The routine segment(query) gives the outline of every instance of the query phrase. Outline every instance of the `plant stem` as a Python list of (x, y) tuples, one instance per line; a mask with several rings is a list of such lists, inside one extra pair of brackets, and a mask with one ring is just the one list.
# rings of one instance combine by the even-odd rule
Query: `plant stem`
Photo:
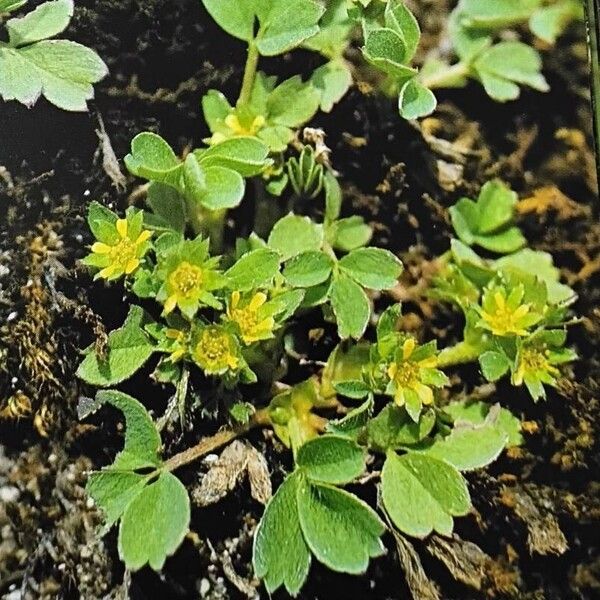
[(448, 367), (473, 362), (477, 360), (482, 351), (482, 350), (463, 341), (453, 346), (443, 349), (438, 356), (437, 366), (441, 368)]
[(249, 42), (247, 59), (245, 66), (242, 85), (237, 103), (238, 106), (249, 103), (256, 75), (259, 58), (259, 53), (255, 43), (252, 41)]
[(459, 62), (445, 69), (435, 73), (427, 77), (419, 78), (420, 83), (429, 89), (443, 88), (448, 87), (457, 87), (457, 79), (459, 80), (468, 76), (469, 70), (467, 63)]
[(203, 207), (195, 201), (187, 201), (187, 214), (188, 220), (193, 230), (196, 235), (207, 235), (210, 239), (210, 247), (212, 252), (217, 253), (222, 252), (223, 246), (224, 229), (227, 211), (225, 209), (217, 210), (210, 210)]
[(204, 438), (197, 444), (173, 456), (163, 463), (163, 470), (170, 472), (194, 461), (214, 451), (244, 434), (256, 427), (267, 426), (270, 422), (268, 408), (264, 408), (256, 411), (247, 424), (232, 429), (222, 430), (211, 436)]

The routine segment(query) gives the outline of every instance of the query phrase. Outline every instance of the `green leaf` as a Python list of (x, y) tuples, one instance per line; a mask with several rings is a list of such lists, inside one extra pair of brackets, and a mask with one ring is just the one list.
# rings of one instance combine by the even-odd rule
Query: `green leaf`
[(340, 269), (353, 279), (365, 287), (379, 290), (392, 288), (396, 285), (399, 277), (402, 272), (402, 264), (399, 259), (388, 250), (377, 248), (358, 248), (342, 258), (339, 262)]
[(402, 313), (402, 305), (398, 303), (386, 308), (379, 318), (377, 325), (377, 340), (380, 341), (384, 339), (384, 337), (397, 331), (398, 323)]
[(255, 16), (255, 0), (251, 0), (240, 3), (239, 0), (202, 0), (206, 9), (219, 26), (230, 35), (248, 42), (254, 38)]
[(73, 14), (73, 0), (54, 0), (42, 4), (21, 18), (10, 19), (5, 25), (9, 35), (9, 44), (15, 48), (53, 37), (65, 30), (68, 25)]
[(324, 112), (329, 113), (338, 102), (343, 98), (350, 88), (353, 82), (352, 74), (349, 67), (345, 61), (341, 60), (335, 60), (327, 63), (316, 69), (313, 73), (310, 81), (320, 95), (320, 109)]
[(77, 370), (77, 376), (92, 385), (100, 387), (107, 387), (121, 382), (127, 379), (143, 366), (153, 353), (154, 347), (145, 333), (143, 329), (147, 317), (144, 312), (139, 306), (132, 306), (123, 326), (109, 334), (107, 349), (107, 356), (104, 358), (97, 356), (93, 349), (89, 351)]
[(116, 214), (96, 201), (92, 201), (88, 208), (88, 215), (87, 219), (88, 225), (95, 238), (101, 241), (110, 242), (115, 234), (115, 224), (118, 218)]
[(17, 10), (21, 7), (27, 3), (27, 0), (0, 0), (0, 14), (8, 14)]
[(370, 420), (367, 426), (367, 438), (370, 447), (383, 452), (392, 449), (397, 449), (403, 446), (417, 444), (431, 432), (435, 424), (435, 413), (431, 410), (422, 412), (417, 422), (410, 417), (405, 409), (394, 404), (387, 404), (377, 416)]
[(310, 82), (303, 82), (299, 76), (294, 76), (277, 86), (269, 95), (267, 99), (267, 111), (269, 123), (288, 128), (297, 128), (309, 121), (314, 115), (318, 109), (320, 101), (320, 95)]
[(323, 240), (323, 234), (322, 227), (313, 222), (311, 219), (290, 213), (278, 221), (274, 226), (268, 238), (268, 245), (273, 249), (279, 252), (283, 261), (285, 261), (301, 253), (311, 250), (320, 250)]
[(301, 531), (297, 505), (297, 491), (301, 477), (299, 473), (294, 473), (286, 478), (269, 502), (255, 533), (253, 548), (253, 565), (256, 576), (263, 579), (268, 592), (272, 593), (283, 584), (291, 596), (297, 595), (306, 579), (310, 568), (311, 556)]
[(540, 4), (542, 0), (495, 0), (492, 3), (487, 0), (461, 0), (461, 6), (467, 26), (491, 29), (503, 28), (518, 24), (528, 19), (530, 15)]
[(337, 393), (350, 398), (360, 399), (370, 394), (371, 390), (362, 380), (349, 380), (340, 382), (333, 384)]
[(223, 167), (210, 166), (206, 168), (205, 172), (206, 178), (206, 191), (202, 196), (200, 202), (204, 207), (213, 210), (229, 209), (238, 206), (244, 196), (245, 186), (242, 176), (236, 171)]
[(236, 137), (214, 145), (204, 150), (198, 150), (194, 152), (200, 164), (205, 167), (216, 166), (225, 167), (237, 172), (244, 177), (251, 177), (260, 173), (267, 164), (267, 159), (269, 152), (269, 147), (255, 137)]
[(130, 172), (135, 175), (150, 180), (164, 183), (179, 189), (181, 188), (181, 179), (182, 163), (170, 146), (163, 138), (156, 134), (149, 132), (143, 132), (134, 137), (131, 143), (131, 152), (124, 159), (125, 164)]
[(135, 470), (160, 465), (159, 452), (161, 440), (155, 425), (144, 406), (136, 399), (126, 394), (113, 390), (101, 390), (96, 395), (92, 411), (105, 404), (110, 404), (122, 412), (125, 419), (125, 438), (123, 450), (116, 456), (114, 463), (108, 468), (122, 470)]
[(483, 186), (480, 192), (477, 203), (478, 214), (477, 223), (477, 233), (485, 234), (493, 232), (513, 220), (514, 208), (518, 199), (517, 194), (500, 181), (496, 180), (487, 183)]
[(279, 272), (279, 255), (275, 252), (265, 248), (261, 248), (250, 252), (242, 256), (225, 274), (229, 281), (229, 287), (234, 290), (241, 291), (246, 291), (266, 285), (270, 283), (275, 275)]
[(147, 483), (149, 476), (131, 471), (120, 471), (109, 469), (91, 473), (86, 486), (86, 492), (94, 501), (96, 505), (103, 513), (104, 521), (100, 534), (105, 534), (121, 517), (128, 505), (141, 491)]
[(437, 99), (432, 91), (420, 83), (418, 79), (412, 78), (405, 82), (400, 89), (398, 104), (400, 114), (404, 119), (413, 120), (430, 115), (436, 109), (437, 103)]
[(386, 26), (392, 29), (401, 35), (406, 49), (406, 57), (407, 61), (413, 58), (417, 50), (421, 34), (418, 22), (412, 12), (407, 8), (402, 0), (393, 0), (387, 3), (385, 14), (385, 20)]
[(283, 271), (283, 274), (289, 284), (293, 287), (307, 288), (320, 284), (327, 280), (332, 272), (333, 262), (329, 256), (320, 251), (309, 251), (297, 255), (287, 262)]
[(334, 226), (334, 238), (332, 244), (335, 248), (343, 251), (348, 252), (367, 245), (371, 238), (373, 233), (372, 228), (364, 222), (363, 218), (359, 216), (351, 216), (353, 217), (344, 218), (337, 221)]
[(265, 56), (274, 56), (288, 51), (298, 46), (303, 42), (319, 32), (318, 23), (325, 10), (319, 3), (312, 0), (294, 0), (293, 9), (290, 10), (289, 0), (255, 0), (260, 23), (260, 27), (256, 41), (256, 45), (260, 53)]
[(496, 460), (508, 442), (508, 435), (492, 422), (477, 426), (456, 426), (449, 435), (440, 440), (436, 440), (424, 453), (430, 456), (442, 460), (450, 464), (460, 471), (468, 471), (484, 467)]
[(363, 473), (365, 469), (365, 459), (363, 450), (353, 441), (347, 438), (334, 435), (324, 435), (307, 442), (301, 446), (297, 454), (296, 463), (311, 480), (334, 484), (342, 484), (349, 483)]
[(162, 472), (156, 481), (148, 485), (129, 503), (121, 519), (118, 543), (119, 555), (130, 570), (135, 571), (147, 564), (156, 571), (162, 569), (166, 558), (174, 553), (180, 545), (189, 529), (190, 515), (190, 506), (188, 494), (184, 486), (175, 476), (168, 472)]
[[(485, 422), (492, 408), (490, 404), (479, 401), (460, 401), (450, 403), (444, 407), (444, 411), (450, 415), (455, 421), (455, 425), (463, 423), (479, 425)], [(504, 408), (500, 408), (499, 412), (494, 418), (494, 423), (496, 428), (505, 433), (508, 437), (508, 446), (517, 446), (523, 443), (520, 420), (508, 410)]]
[(542, 92), (548, 91), (549, 87), (541, 71), (542, 64), (541, 59), (537, 51), (521, 42), (509, 41), (498, 43), (482, 53), (473, 64), (475, 70), (489, 96), (500, 102), (516, 99), (519, 95), (519, 85), (525, 85)]
[(335, 221), (339, 217), (343, 200), (343, 195), (342, 190), (337, 178), (330, 170), (326, 170), (324, 178), (325, 196), (325, 218), (327, 222)]
[(373, 411), (374, 402), (372, 396), (363, 402), (360, 406), (353, 409), (340, 419), (336, 420), (329, 420), (327, 427), (327, 431), (334, 434), (348, 437), (351, 439), (357, 439), (367, 423)]
[(329, 486), (312, 483), (305, 479), (300, 479), (297, 491), (298, 508), (302, 533), (311, 551), (319, 561), (334, 571), (356, 574), (360, 574), (366, 571), (370, 557), (381, 556), (384, 552), (384, 547), (380, 539), (385, 530), (385, 526), (374, 511), (365, 503), (349, 493)]
[(345, 339), (351, 337), (357, 339), (361, 338), (365, 331), (371, 314), (371, 308), (369, 300), (362, 288), (349, 277), (342, 274), (334, 278), (331, 286), (330, 295), (331, 303), (336, 319), (340, 338)]
[(497, 381), (509, 371), (510, 367), (510, 362), (504, 353), (496, 351), (487, 351), (480, 355), (479, 362), (483, 375), (488, 381), (493, 382)]
[(389, 452), (382, 471), (382, 495), (384, 506), (392, 521), (401, 532), (415, 537), (424, 538), (434, 530), (442, 535), (451, 535), (453, 528), (453, 516), (461, 516), (467, 514), (471, 507), (470, 498), (465, 480), (457, 470), (448, 463), (417, 452), (413, 452), (399, 456), (394, 452)]
[(94, 94), (92, 84), (101, 80), (108, 72), (106, 65), (94, 51), (74, 42), (63, 40), (44, 40), (27, 46), (15, 48), (0, 43), (0, 94), (5, 101), (16, 100), (29, 107), (33, 106), (42, 94), (50, 102), (59, 108), (70, 111), (87, 111), (86, 101), (92, 99)]
[(578, 0), (563, 0), (549, 6), (542, 7), (533, 13), (529, 21), (529, 27), (534, 34), (541, 39), (550, 44), (554, 44), (557, 38), (566, 28), (571, 21), (578, 18), (582, 18), (583, 14), (583, 8), (582, 3)]
[(223, 126), (223, 122), (227, 116), (233, 112), (233, 108), (228, 101), (222, 92), (217, 90), (211, 89), (202, 97), (202, 106), (204, 118), (209, 128), (213, 133)]
[(158, 182), (154, 182), (149, 186), (146, 201), (152, 212), (144, 212), (144, 225), (160, 231), (175, 231), (183, 234), (186, 223), (186, 213), (184, 199), (174, 188)]
[(363, 54), (366, 60), (384, 72), (397, 79), (401, 80), (416, 75), (417, 70), (407, 65), (408, 59), (408, 49), (401, 35), (392, 29), (388, 28), (379, 28), (371, 31), (367, 34), (363, 50)]

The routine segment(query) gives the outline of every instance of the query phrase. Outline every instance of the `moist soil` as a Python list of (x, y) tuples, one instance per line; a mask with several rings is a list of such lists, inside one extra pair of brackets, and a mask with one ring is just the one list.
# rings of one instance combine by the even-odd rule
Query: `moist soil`
[[(67, 36), (96, 49), (111, 69), (86, 114), (65, 114), (41, 100), (31, 111), (15, 103), (0, 103), (0, 530), (0, 599), (216, 599), (268, 597), (253, 578), (250, 566), (252, 532), (262, 511), (243, 484), (215, 506), (193, 510), (190, 534), (159, 575), (148, 569), (126, 574), (118, 558), (114, 531), (100, 540), (94, 535), (100, 519), (84, 492), (87, 471), (109, 463), (121, 444), (119, 417), (108, 410), (81, 423), (76, 418), (78, 399), (94, 393), (73, 376), (83, 348), (122, 323), (128, 307), (121, 288), (96, 282), (78, 263), (91, 239), (84, 220), (88, 203), (94, 199), (118, 211), (144, 200), (138, 182), (131, 177), (119, 186), (100, 142), (101, 121), (116, 156), (123, 158), (134, 135), (145, 130), (158, 131), (181, 154), (207, 136), (199, 101), (208, 88), (219, 88), (232, 99), (239, 89), (245, 48), (217, 28), (197, 0), (80, 0)], [(571, 328), (569, 341), (581, 357), (545, 402), (533, 403), (521, 389), (486, 385), (474, 365), (453, 370), (450, 395), (483, 397), (508, 407), (524, 420), (525, 444), (484, 471), (468, 475), (475, 511), (456, 522), (456, 537), (424, 541), (386, 538), (388, 552), (361, 577), (336, 575), (314, 564), (301, 599), (435, 599), (519, 598), (540, 599), (600, 598), (600, 459), (599, 454), (600, 364), (596, 349), (600, 341), (600, 230), (585, 31), (582, 23), (572, 27), (555, 48), (543, 49), (550, 93), (523, 92), (518, 101), (502, 105), (489, 100), (478, 85), (440, 93), (440, 109), (417, 127), (399, 119), (393, 100), (382, 97), (363, 81), (329, 115), (319, 114), (311, 125), (323, 129), (346, 195), (345, 212), (363, 215), (375, 229), (374, 244), (396, 252), (407, 267), (400, 283), (390, 294), (374, 299), (378, 310), (396, 299), (404, 303), (404, 327), (423, 339), (438, 338), (442, 346), (456, 341), (462, 329), (461, 317), (422, 295), (435, 257), (446, 251), (452, 234), (447, 209), (459, 196), (474, 196), (485, 181), (500, 176), (520, 194), (519, 222), (533, 248), (552, 252), (565, 280), (577, 290), (579, 322)], [(296, 352), (319, 360), (327, 356), (337, 341), (317, 312), (299, 319), (292, 329)], [(443, 25), (451, 8), (449, 0), (411, 1), (423, 28), (423, 52), (444, 43)], [(219, 428), (210, 406), (190, 415), (191, 431), (171, 430), (165, 438), (168, 456)], [(123, 386), (160, 416), (171, 392), (149, 380), (150, 367)], [(297, 73), (308, 74), (321, 60), (303, 51), (263, 62), (262, 69), (281, 78)], [(277, 486), (290, 459), (266, 432), (254, 432), (249, 439), (266, 457)], [(253, 209), (243, 208), (233, 212), (227, 226), (227, 239), (250, 233)], [(201, 461), (180, 471), (191, 490), (207, 468)], [(310, 375), (310, 369), (291, 357), (288, 383)], [(374, 504), (374, 484), (353, 490)], [(321, 207), (316, 204), (299, 208), (317, 218)]]

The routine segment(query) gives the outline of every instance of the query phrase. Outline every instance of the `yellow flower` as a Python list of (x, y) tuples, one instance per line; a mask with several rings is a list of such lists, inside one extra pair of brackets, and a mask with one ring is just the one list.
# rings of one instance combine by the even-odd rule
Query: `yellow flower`
[(435, 354), (435, 346), (431, 344), (424, 345), (418, 348), (414, 338), (408, 337), (403, 343), (394, 361), (387, 367), (387, 375), (390, 381), (387, 392), (392, 394), (397, 405), (402, 406), (406, 404), (413, 405), (431, 405), (434, 400), (433, 387), (441, 387), (447, 383), (447, 378), (442, 372), (436, 369), (437, 361)]
[(534, 311), (531, 303), (522, 303), (524, 292), (523, 285), (518, 285), (509, 294), (502, 288), (493, 289), (484, 294), (480, 314), (482, 321), (481, 325), (497, 336), (505, 336), (509, 335), (526, 336), (529, 328), (540, 320), (541, 316)]
[(207, 375), (217, 374), (221, 374), (228, 370), (236, 370), (240, 365), (239, 349), (236, 342), (235, 338), (223, 328), (219, 326), (213, 325), (202, 328), (198, 336), (193, 345), (192, 352), (192, 356), (194, 360), (204, 371)]
[(172, 312), (178, 304), (183, 305), (190, 303), (197, 302), (202, 294), (203, 290), (203, 269), (196, 265), (193, 265), (186, 261), (182, 261), (169, 275), (166, 282), (167, 297), (164, 304), (164, 314), (166, 315)]
[(517, 368), (513, 377), (513, 384), (517, 386), (521, 386), (526, 378), (536, 376), (542, 379), (550, 379), (545, 383), (551, 383), (553, 379), (560, 375), (559, 369), (552, 364), (550, 360), (550, 351), (546, 348), (526, 347), (521, 350)]
[(92, 256), (88, 258), (88, 264), (95, 266), (104, 267), (96, 274), (96, 278), (115, 279), (125, 275), (130, 275), (139, 267), (141, 259), (148, 250), (148, 241), (152, 234), (149, 230), (139, 231), (139, 227), (131, 226), (130, 219), (117, 219), (114, 226), (116, 233), (115, 239), (110, 242), (97, 241), (91, 246)]
[(225, 125), (232, 131), (235, 136), (255, 136), (258, 132), (265, 124), (265, 118), (261, 115), (254, 117), (252, 121), (247, 125), (241, 122), (239, 118), (236, 114), (232, 113), (225, 118), (224, 121)]
[(186, 332), (176, 329), (170, 328), (165, 331), (166, 338), (171, 342), (169, 360), (173, 363), (177, 362), (183, 358), (187, 351), (187, 337)]
[(266, 294), (259, 292), (253, 295), (249, 302), (245, 303), (240, 303), (241, 295), (239, 291), (234, 291), (231, 296), (227, 309), (227, 318), (238, 326), (242, 340), (247, 345), (257, 341), (271, 337), (275, 322), (273, 316), (266, 314), (264, 308), (267, 298)]

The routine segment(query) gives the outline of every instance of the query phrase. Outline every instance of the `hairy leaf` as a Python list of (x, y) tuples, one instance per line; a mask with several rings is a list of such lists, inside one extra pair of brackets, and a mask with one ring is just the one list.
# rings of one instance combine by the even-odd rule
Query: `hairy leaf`
[(361, 338), (366, 328), (371, 312), (370, 302), (363, 289), (348, 276), (341, 274), (333, 280), (330, 293), (331, 303), (336, 319), (338, 327), (338, 334), (343, 339), (351, 337), (357, 339)]
[(279, 271), (279, 255), (275, 252), (265, 248), (261, 248), (250, 252), (242, 256), (225, 274), (229, 281), (229, 286), (233, 289), (239, 291), (246, 291), (263, 286), (268, 284)]

